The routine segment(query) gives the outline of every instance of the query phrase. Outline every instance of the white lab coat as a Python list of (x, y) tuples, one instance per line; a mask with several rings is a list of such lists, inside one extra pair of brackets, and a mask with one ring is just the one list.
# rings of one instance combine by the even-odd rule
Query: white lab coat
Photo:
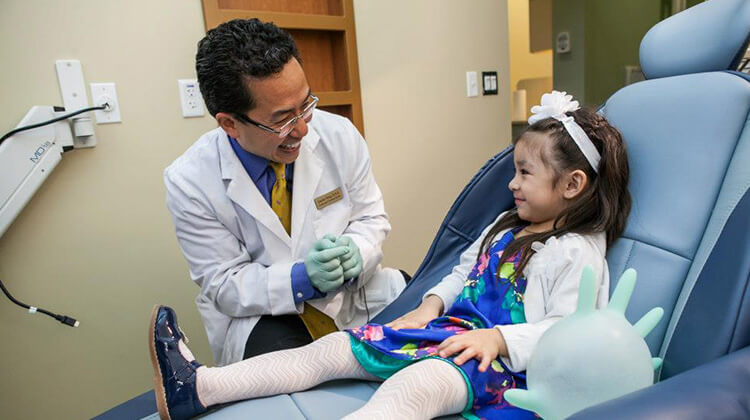
[[(557, 238), (552, 236), (544, 244), (537, 242), (531, 245), (535, 252), (524, 269), (527, 284), (524, 295), (524, 307), (525, 323), (496, 326), (502, 333), (510, 356), (501, 358), (512, 371), (519, 372), (526, 370), (529, 358), (542, 334), (558, 320), (574, 312), (577, 305), (578, 289), (583, 268), (587, 265), (592, 266), (597, 280), (597, 290), (596, 308), (606, 307), (609, 294), (609, 270), (605, 259), (606, 247), (606, 238), (604, 233), (585, 235), (570, 233)], [(465, 280), (476, 262), (481, 242), (495, 222), (485, 228), (482, 234), (460, 257), (460, 264), (455, 266), (452, 272), (426, 293), (424, 297), (432, 294), (442, 298), (446, 310), (451, 306), (464, 287)], [(496, 239), (501, 237), (507, 230), (497, 234)], [(501, 219), (502, 213), (496, 220)]]
[[(220, 127), (208, 132), (166, 169), (164, 174), (167, 191), (167, 204), (173, 219), (179, 244), (189, 264), (191, 277), (202, 288), (196, 300), (217, 365), (224, 365), (241, 360), (246, 340), (262, 314), (276, 315), (302, 313), (303, 304), (295, 305), (291, 284), (291, 269), (294, 263), (303, 261), (315, 241), (327, 234), (350, 236), (357, 245), (363, 259), (363, 269), (358, 279), (321, 299), (308, 301), (315, 307), (333, 318), (339, 328), (358, 326), (367, 322), (366, 300), (371, 318), (401, 293), (405, 283), (399, 271), (380, 267), (382, 256), (381, 245), (390, 229), (381, 194), (372, 174), (369, 154), (363, 138), (348, 119), (316, 109), (295, 162), (293, 182), (291, 237), (254, 184), (231, 147), (226, 133)], [(341, 188), (343, 199), (319, 210), (313, 200), (337, 188)]]

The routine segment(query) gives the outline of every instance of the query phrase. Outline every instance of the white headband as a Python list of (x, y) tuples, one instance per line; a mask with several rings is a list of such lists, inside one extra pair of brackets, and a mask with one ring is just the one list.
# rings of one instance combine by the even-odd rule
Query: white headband
[(541, 100), (541, 104), (531, 107), (532, 116), (527, 120), (530, 125), (547, 118), (553, 118), (561, 122), (567, 131), (592, 167), (598, 174), (598, 168), (601, 157), (599, 153), (594, 145), (581, 127), (576, 123), (574, 118), (566, 115), (566, 113), (580, 109), (578, 101), (572, 100), (572, 95), (568, 95), (564, 92), (554, 91), (543, 94)]

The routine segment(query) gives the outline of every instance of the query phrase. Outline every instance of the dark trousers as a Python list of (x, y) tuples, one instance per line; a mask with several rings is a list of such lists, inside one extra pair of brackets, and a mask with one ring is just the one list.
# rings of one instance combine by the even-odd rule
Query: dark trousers
[[(263, 315), (260, 319), (247, 339), (244, 351), (243, 359), (274, 351), (300, 347), (310, 343), (313, 341), (299, 315), (293, 314), (279, 316)], [(412, 276), (402, 270), (399, 270), (408, 284)]]
[(263, 315), (255, 326), (248, 338), (246, 344), (243, 357), (245, 359), (262, 354), (280, 350), (294, 348), (303, 346), (312, 342), (312, 339), (299, 315), (293, 314), (276, 316)]

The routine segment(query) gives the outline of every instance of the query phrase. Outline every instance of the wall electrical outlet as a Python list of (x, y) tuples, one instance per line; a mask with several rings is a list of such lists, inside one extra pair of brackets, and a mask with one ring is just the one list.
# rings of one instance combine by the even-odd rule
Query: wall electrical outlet
[(557, 34), (556, 39), (556, 53), (569, 53), (571, 50), (570, 32), (565, 31)]
[(115, 85), (114, 83), (92, 83), (90, 84), (93, 106), (100, 106), (106, 103), (108, 107), (104, 110), (98, 110), (94, 112), (97, 124), (116, 123), (121, 122), (120, 110)]
[(178, 85), (180, 94), (182, 113), (184, 117), (199, 117), (204, 115), (204, 108), (198, 84), (196, 79), (178, 79)]

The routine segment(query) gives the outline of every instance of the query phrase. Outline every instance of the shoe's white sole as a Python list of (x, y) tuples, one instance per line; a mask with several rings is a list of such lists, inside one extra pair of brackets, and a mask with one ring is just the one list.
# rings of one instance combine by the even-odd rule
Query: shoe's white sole
[(160, 305), (155, 305), (152, 310), (149, 326), (148, 339), (149, 337), (149, 351), (154, 373), (153, 377), (154, 385), (155, 398), (159, 415), (162, 420), (171, 420), (168, 409), (165, 390), (163, 384), (163, 379), (156, 354), (155, 345), (155, 336), (154, 332), (155, 328), (156, 318)]

